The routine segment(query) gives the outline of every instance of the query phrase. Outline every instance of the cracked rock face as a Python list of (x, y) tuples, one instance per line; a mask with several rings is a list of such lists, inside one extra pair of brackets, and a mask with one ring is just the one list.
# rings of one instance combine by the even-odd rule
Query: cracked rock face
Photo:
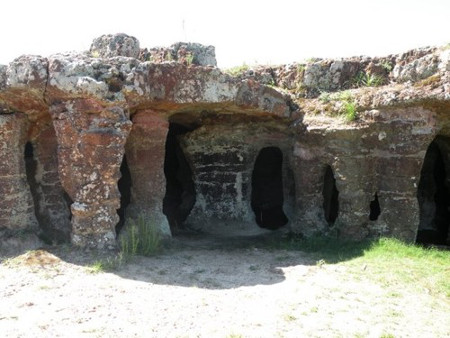
[[(429, 232), (448, 242), (450, 216), (445, 213), (450, 195), (444, 182), (450, 178), (450, 118), (450, 60), (448, 48), (427, 48), (381, 58), (358, 57), (334, 60), (315, 59), (302, 64), (257, 68), (232, 76), (216, 68), (214, 47), (191, 43), (177, 43), (168, 48), (141, 49), (138, 40), (125, 34), (103, 35), (94, 41), (89, 52), (56, 54), (48, 57), (23, 56), (0, 68), (1, 187), (0, 240), (14, 237), (17, 231), (27, 231), (53, 243), (68, 241), (80, 246), (114, 249), (118, 231), (141, 214), (152, 217), (166, 236), (186, 225), (229, 235), (237, 231), (252, 233), (261, 226), (270, 229), (282, 226), (301, 234), (330, 233), (354, 239), (383, 235), (393, 236), (412, 241)], [(353, 121), (347, 121), (343, 118), (349, 105), (354, 109)], [(440, 167), (439, 175), (432, 173)]]

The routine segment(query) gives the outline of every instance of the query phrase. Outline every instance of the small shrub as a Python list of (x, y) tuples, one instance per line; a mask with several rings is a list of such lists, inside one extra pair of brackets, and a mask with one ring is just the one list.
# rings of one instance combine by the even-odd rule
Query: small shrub
[(143, 215), (139, 215), (137, 220), (130, 220), (128, 225), (126, 234), (123, 235), (120, 240), (120, 245), (122, 253), (127, 257), (139, 255), (146, 256), (154, 255), (160, 251), (162, 247), (162, 240), (160, 232), (155, 221)]

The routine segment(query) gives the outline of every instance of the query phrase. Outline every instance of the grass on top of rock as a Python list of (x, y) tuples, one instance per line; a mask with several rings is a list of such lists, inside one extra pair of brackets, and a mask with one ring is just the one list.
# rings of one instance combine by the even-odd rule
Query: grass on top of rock
[(326, 92), (322, 92), (318, 98), (321, 102), (325, 103), (336, 102), (340, 102), (341, 104), (339, 111), (340, 115), (343, 115), (346, 121), (349, 122), (355, 121), (358, 115), (357, 108), (353, 95), (350, 91), (342, 91), (333, 93)]
[(356, 88), (361, 87), (377, 87), (382, 85), (385, 84), (386, 80), (385, 78), (379, 75), (362, 72), (358, 72), (354, 78), (352, 80), (352, 86)]
[(443, 296), (450, 299), (450, 251), (441, 250), (434, 248), (426, 248), (413, 244), (408, 244), (394, 238), (383, 238), (358, 242), (346, 241), (328, 237), (314, 237), (307, 239), (299, 239), (293, 238), (272, 244), (276, 248), (301, 251), (310, 253), (316, 261), (328, 264), (342, 263), (348, 268), (348, 272), (357, 274), (364, 278), (375, 280), (385, 287), (404, 285), (432, 294)]
[(245, 62), (244, 64), (230, 68), (224, 70), (224, 72), (234, 77), (239, 76), (243, 74), (250, 69), (250, 65), (249, 67)]

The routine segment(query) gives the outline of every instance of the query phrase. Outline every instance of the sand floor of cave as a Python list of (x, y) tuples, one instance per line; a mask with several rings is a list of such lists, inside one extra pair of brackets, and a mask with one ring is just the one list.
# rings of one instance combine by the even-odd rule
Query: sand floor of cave
[(307, 253), (250, 247), (202, 246), (200, 241), (193, 240), (190, 245), (181, 245), (158, 256), (149, 258), (140, 257), (112, 272), (95, 272), (92, 267), (99, 258), (98, 253), (63, 248), (30, 252), (4, 260), (0, 266), (0, 331), (3, 337), (191, 337), (378, 337), (386, 336), (417, 337), (445, 337), (450, 335), (450, 302), (444, 298), (439, 301), (425, 292), (417, 294), (407, 287), (398, 289), (398, 295), (394, 297), (391, 289), (364, 278), (364, 267), (359, 275), (349, 273), (345, 264), (319, 264)]

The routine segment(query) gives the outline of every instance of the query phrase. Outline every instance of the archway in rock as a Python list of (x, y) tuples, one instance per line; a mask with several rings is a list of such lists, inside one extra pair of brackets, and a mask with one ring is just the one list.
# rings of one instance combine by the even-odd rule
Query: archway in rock
[(125, 222), (125, 214), (127, 206), (130, 204), (131, 198), (131, 194), (132, 180), (130, 170), (127, 162), (126, 155), (124, 155), (121, 165), (120, 169), (121, 177), (118, 182), (118, 187), (120, 194), (120, 208), (116, 210), (119, 217), (119, 221), (116, 227), (116, 234), (118, 234), (122, 228)]
[(288, 220), (283, 210), (283, 204), (284, 200), (283, 191), (282, 165), (283, 161), (283, 155), (281, 151), (278, 147), (266, 147), (260, 151), (256, 159), (252, 176), (252, 183), (251, 206), (254, 213), (256, 222), (260, 227), (275, 230), (287, 224)]
[(336, 180), (334, 176), (332, 168), (328, 165), (325, 171), (323, 189), (322, 193), (323, 197), (323, 206), (325, 218), (329, 225), (332, 226), (335, 222), (338, 216), (339, 210), (339, 201), (338, 199), (339, 193), (336, 186)]
[(449, 244), (450, 204), (450, 191), (449, 187), (450, 173), (447, 167), (444, 158), (443, 149), (447, 148), (450, 144), (450, 138), (438, 136), (429, 146), (425, 156), (420, 178), (417, 195), (420, 211), (420, 221), (416, 241), (418, 243), (427, 245), (430, 244)]
[(370, 207), (369, 220), (372, 221), (376, 221), (381, 213), (381, 209), (378, 198), (378, 194), (376, 193), (375, 192), (374, 200), (371, 201), (369, 207)]
[(164, 172), (166, 179), (166, 193), (163, 202), (163, 212), (167, 218), (172, 231), (178, 229), (183, 228), (183, 223), (187, 218), (195, 204), (196, 196), (194, 183), (192, 177), (192, 171), (181, 147), (178, 138), (182, 135), (192, 130), (192, 129), (176, 123), (170, 123), (166, 141), (166, 148), (164, 166)]

